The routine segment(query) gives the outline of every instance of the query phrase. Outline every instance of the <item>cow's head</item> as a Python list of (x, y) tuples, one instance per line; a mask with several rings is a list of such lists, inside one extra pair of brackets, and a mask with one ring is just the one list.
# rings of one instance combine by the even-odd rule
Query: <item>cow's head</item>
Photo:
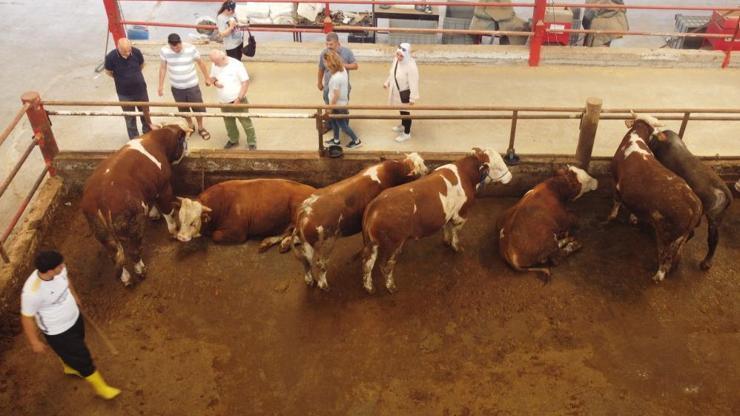
[(422, 157), (418, 153), (414, 152), (407, 155), (403, 162), (409, 172), (408, 176), (416, 178), (428, 174), (428, 169)]
[(500, 154), (491, 149), (482, 149), (475, 147), (472, 152), (481, 163), (479, 170), (479, 180), (478, 185), (499, 182), (506, 184), (510, 182), (512, 178), (512, 175)]
[(579, 185), (579, 190), (577, 194), (573, 199), (574, 200), (579, 198), (587, 192), (593, 191), (597, 189), (598, 185), (598, 181), (592, 177), (584, 170), (574, 166), (568, 165), (568, 174), (574, 175)]
[(637, 114), (632, 111), (630, 111), (632, 118), (625, 120), (625, 125), (639, 135), (648, 144), (652, 139), (656, 139), (660, 141), (666, 141), (668, 138), (664, 131), (664, 124), (655, 117), (647, 114)]
[(176, 235), (177, 239), (182, 242), (187, 242), (194, 238), (201, 237), (201, 231), (202, 223), (210, 221), (210, 214), (212, 210), (198, 201), (185, 198), (178, 197), (180, 208), (178, 214), (178, 218), (180, 227)]
[(174, 124), (170, 124), (166, 125), (162, 125), (159, 131), (163, 131), (159, 137), (164, 137), (166, 149), (167, 149), (168, 160), (174, 165), (178, 164), (185, 157), (189, 154), (188, 145), (188, 139), (192, 133), (194, 131), (186, 125)]

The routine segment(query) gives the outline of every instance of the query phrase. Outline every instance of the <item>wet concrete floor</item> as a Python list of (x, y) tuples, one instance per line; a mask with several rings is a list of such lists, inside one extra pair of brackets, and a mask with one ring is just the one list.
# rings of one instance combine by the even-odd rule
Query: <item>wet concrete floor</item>
[(650, 281), (656, 265), (652, 232), (622, 222), (603, 226), (611, 201), (598, 195), (588, 195), (573, 206), (582, 219), (577, 234), (585, 248), (555, 268), (552, 283), (545, 285), (533, 274), (519, 274), (506, 267), (496, 252), (494, 221), (515, 199), (480, 199), (460, 235), (466, 251), (457, 255), (442, 244), (441, 234), (407, 244), (396, 269), (398, 293), (367, 295), (360, 286), (359, 236), (338, 243), (329, 271), (330, 293), (306, 288), (298, 262), (289, 254), (257, 254), (257, 240), (235, 246), (216, 246), (204, 240), (185, 245), (169, 240), (164, 223), (153, 223), (147, 232), (144, 258), (149, 268), (148, 277), (132, 289), (125, 289), (112, 277), (112, 265), (90, 233), (75, 201), (64, 207), (44, 245), (62, 250), (87, 314), (99, 324), (121, 354), (114, 356), (89, 324), (88, 341), (102, 373), (124, 393), (112, 403), (95, 398), (85, 382), (63, 374), (53, 355), (35, 356), (20, 335), (0, 358), (0, 414), (17, 415), (225, 415), (229, 414), (312, 415), (559, 415), (676, 414), (730, 415), (740, 413), (740, 261), (740, 205), (735, 204), (726, 217), (714, 268), (706, 274), (697, 267), (705, 252), (705, 224), (687, 245), (680, 268), (660, 285)]

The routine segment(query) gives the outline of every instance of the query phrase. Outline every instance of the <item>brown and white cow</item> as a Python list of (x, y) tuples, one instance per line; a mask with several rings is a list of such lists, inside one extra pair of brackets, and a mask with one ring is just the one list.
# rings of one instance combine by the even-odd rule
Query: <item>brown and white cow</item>
[(180, 197), (180, 208), (178, 213), (179, 227), (177, 239), (183, 242), (187, 242), (204, 234), (210, 236), (216, 243), (242, 243), (252, 236), (271, 236), (263, 242), (262, 249), (266, 249), (280, 241), (284, 241), (283, 248), (287, 249), (293, 227), (293, 221), (303, 201), (317, 190), (313, 187), (289, 180), (277, 179), (253, 179), (249, 180), (230, 180), (209, 187), (194, 200)]
[[(643, 115), (642, 119), (653, 127), (653, 133), (648, 137), (642, 137), (646, 142), (657, 159), (666, 167), (684, 179), (701, 201), (708, 226), (708, 251), (700, 266), (703, 270), (709, 270), (719, 239), (719, 230), (724, 214), (732, 203), (733, 196), (729, 188), (714, 170), (705, 164), (691, 153), (686, 146), (680, 136), (673, 131), (663, 128), (662, 122), (651, 116)], [(628, 119), (627, 123), (628, 127), (632, 125), (633, 121)], [(647, 133), (646, 129), (641, 131)]]
[(641, 117), (627, 124), (630, 128), (624, 137), (612, 160), (611, 168), (615, 186), (614, 193), (614, 204), (608, 220), (613, 220), (618, 214), (620, 206), (624, 204), (638, 220), (652, 224), (656, 232), (658, 263), (658, 270), (652, 279), (656, 282), (662, 281), (678, 262), (681, 249), (685, 243), (693, 234), (693, 230), (699, 224), (702, 214), (702, 203), (683, 178), (672, 172), (657, 161), (643, 138), (652, 135), (653, 127)]
[(180, 162), (188, 154), (187, 139), (192, 131), (176, 125), (167, 125), (132, 140), (100, 164), (86, 182), (81, 203), (81, 208), (95, 237), (102, 243), (115, 263), (120, 280), (127, 286), (133, 283), (130, 271), (143, 278), (145, 266), (141, 258), (141, 246), (147, 217), (158, 218), (161, 211), (164, 215), (169, 232), (174, 235), (176, 231), (174, 212), (174, 197), (171, 185), (172, 166)]
[(363, 220), (363, 236), (365, 245), (362, 254), (363, 260), (363, 284), (368, 293), (373, 293), (372, 270), (379, 259), (381, 271), (385, 278), (385, 285), (389, 292), (394, 292), (396, 287), (392, 275), (399, 254), (405, 242), (410, 238), (417, 239), (428, 236), (444, 227), (444, 241), (456, 252), (462, 251), (457, 234), (466, 221), (466, 214), (474, 202), (476, 190), (483, 182), (501, 182), (505, 184), (511, 180), (512, 176), (501, 156), (495, 151), (475, 148), (471, 154), (455, 162), (441, 166), (428, 175), (413, 182), (384, 191), (368, 205)]
[(511, 207), (499, 218), (498, 224), (499, 254), (513, 268), (518, 271), (533, 271), (543, 273), (548, 280), (550, 272), (549, 267), (531, 267), (548, 262), (554, 262), (578, 250), (581, 246), (569, 233), (576, 224), (578, 219), (566, 209), (566, 203), (577, 199), (585, 193), (596, 189), (599, 183), (585, 171), (569, 165), (567, 169), (557, 170), (556, 175), (539, 184), (525, 194), (515, 205)]
[[(387, 160), (365, 169), (354, 176), (318, 190), (304, 201), (296, 219), (296, 228), (294, 232), (294, 252), (304, 266), (306, 284), (312, 286), (316, 280), (320, 289), (329, 290), (326, 278), (327, 263), (335, 241), (339, 237), (352, 235), (362, 231), (362, 218), (366, 207), (381, 191), (413, 180), (426, 174), (428, 170), (421, 156), (416, 153), (412, 153), (400, 160)], [(314, 280), (313, 273), (314, 266), (318, 268), (318, 278)]]

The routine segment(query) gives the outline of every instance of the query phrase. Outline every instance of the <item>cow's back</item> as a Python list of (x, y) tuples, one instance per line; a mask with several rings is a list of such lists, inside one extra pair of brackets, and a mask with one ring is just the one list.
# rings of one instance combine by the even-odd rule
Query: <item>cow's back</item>
[(684, 179), (701, 201), (706, 212), (716, 210), (723, 211), (732, 202), (732, 195), (730, 190), (716, 172), (691, 153), (677, 134), (672, 131), (663, 131), (668, 136), (666, 141), (653, 140), (651, 147), (656, 157), (664, 166)]
[(499, 222), (498, 231), (499, 249), (500, 255), (512, 265), (518, 267), (527, 267), (544, 261), (557, 247), (555, 236), (571, 226), (558, 220), (568, 217), (564, 206), (554, 193), (546, 188), (544, 184), (540, 184), (527, 193), (513, 206), (506, 211)]
[(198, 196), (198, 200), (204, 205), (212, 209), (212, 222), (207, 229), (213, 230), (219, 228), (248, 230), (250, 236), (257, 235), (271, 235), (283, 232), (291, 222), (297, 205), (316, 189), (293, 181), (278, 179), (251, 179), (226, 181), (212, 186)]
[(683, 235), (698, 225), (702, 212), (701, 202), (686, 182), (679, 176), (662, 165), (655, 158), (642, 159), (635, 155), (622, 163), (622, 169), (619, 179), (618, 189), (620, 197), (625, 206), (639, 218), (644, 221), (652, 223), (668, 233), (668, 237), (673, 239)]

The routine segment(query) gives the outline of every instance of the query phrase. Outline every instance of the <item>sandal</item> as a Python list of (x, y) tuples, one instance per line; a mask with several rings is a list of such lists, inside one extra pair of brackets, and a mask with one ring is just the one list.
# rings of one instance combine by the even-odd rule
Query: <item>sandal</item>
[(209, 132), (204, 128), (202, 128), (198, 130), (198, 133), (204, 141), (206, 141), (210, 140), (211, 136)]

